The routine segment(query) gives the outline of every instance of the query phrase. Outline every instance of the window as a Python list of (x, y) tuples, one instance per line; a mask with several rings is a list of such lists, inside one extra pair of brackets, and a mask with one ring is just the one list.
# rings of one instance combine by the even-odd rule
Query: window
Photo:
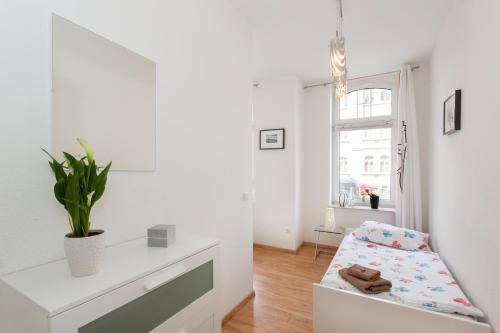
[(380, 158), (380, 173), (389, 173), (390, 171), (390, 156), (386, 155), (382, 155)]
[(391, 96), (391, 95), (390, 91), (385, 90), (381, 89), (380, 91), (379, 89), (380, 102), (390, 102)]
[(396, 155), (395, 134), (397, 107), (397, 84), (396, 78), (391, 79), (376, 77), (369, 81), (351, 83), (349, 87), (351, 91), (339, 101), (334, 100), (333, 110), (334, 114), (332, 153), (333, 160), (332, 167), (332, 201), (337, 203), (339, 195), (343, 192), (353, 196), (355, 204), (368, 204), (367, 198), (363, 195), (366, 189), (373, 190), (381, 196), (381, 205), (392, 206), (396, 180), (392, 165)]
[(365, 156), (364, 161), (364, 169), (365, 173), (373, 173), (374, 169), (374, 165), (373, 156)]
[(340, 172), (341, 173), (345, 174), (348, 173), (348, 161), (346, 157), (341, 155), (339, 164)]
[(390, 139), (391, 135), (391, 129), (389, 128), (383, 128), (379, 130), (379, 139)]
[(381, 116), (390, 116), (392, 112), (391, 99), (392, 91), (388, 89), (361, 89), (352, 92), (340, 100), (339, 107), (339, 113), (338, 115), (340, 120), (352, 119), (369, 118)]

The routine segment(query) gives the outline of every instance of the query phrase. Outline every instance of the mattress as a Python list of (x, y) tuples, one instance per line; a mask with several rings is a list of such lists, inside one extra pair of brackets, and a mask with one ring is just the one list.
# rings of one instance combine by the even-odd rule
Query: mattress
[(391, 291), (373, 295), (363, 295), (387, 300), (429, 310), (453, 314), (459, 314), (479, 318), (485, 316), (482, 312), (471, 304), (437, 253), (426, 251), (407, 251), (363, 241), (357, 239), (351, 234), (344, 239), (321, 282), (324, 286), (361, 293), (354, 287), (346, 281), (342, 279), (338, 273), (340, 269), (357, 264), (372, 268), (381, 271), (381, 276), (393, 282)]

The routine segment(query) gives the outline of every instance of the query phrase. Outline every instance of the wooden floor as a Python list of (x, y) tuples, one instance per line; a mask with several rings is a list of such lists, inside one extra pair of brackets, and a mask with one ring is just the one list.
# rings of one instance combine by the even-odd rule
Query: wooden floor
[(245, 332), (285, 332), (289, 333), (298, 332), (312, 332), (312, 283), (320, 281), (333, 257), (323, 254), (314, 262), (313, 257), (314, 249), (310, 247), (302, 247), (297, 254), (285, 253), (270, 249), (254, 247), (254, 289), (256, 293), (256, 297), (245, 305), (242, 309), (223, 326), (222, 333)]

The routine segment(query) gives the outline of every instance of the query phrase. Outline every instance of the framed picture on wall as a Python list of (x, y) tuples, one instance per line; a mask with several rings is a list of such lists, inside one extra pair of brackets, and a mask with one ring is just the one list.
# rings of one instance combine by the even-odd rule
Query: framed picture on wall
[(443, 110), (443, 135), (448, 135), (457, 131), (461, 129), (461, 90), (457, 90), (445, 100)]
[(285, 128), (279, 129), (272, 129), (260, 130), (260, 142), (259, 146), (260, 150), (283, 149), (285, 148)]

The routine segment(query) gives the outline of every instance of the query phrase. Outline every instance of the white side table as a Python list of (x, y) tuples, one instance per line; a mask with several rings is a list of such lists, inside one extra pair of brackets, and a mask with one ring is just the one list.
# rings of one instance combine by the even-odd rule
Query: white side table
[(327, 227), (324, 225), (319, 225), (313, 230), (318, 233), (317, 234), (315, 249), (314, 260), (316, 260), (317, 256), (321, 253), (323, 253), (331, 255), (335, 255), (335, 253), (327, 251), (322, 250), (318, 250), (318, 245), (320, 238), (320, 234), (323, 233), (342, 235), (346, 234), (345, 233), (345, 228), (343, 227), (334, 227), (336, 228)]

